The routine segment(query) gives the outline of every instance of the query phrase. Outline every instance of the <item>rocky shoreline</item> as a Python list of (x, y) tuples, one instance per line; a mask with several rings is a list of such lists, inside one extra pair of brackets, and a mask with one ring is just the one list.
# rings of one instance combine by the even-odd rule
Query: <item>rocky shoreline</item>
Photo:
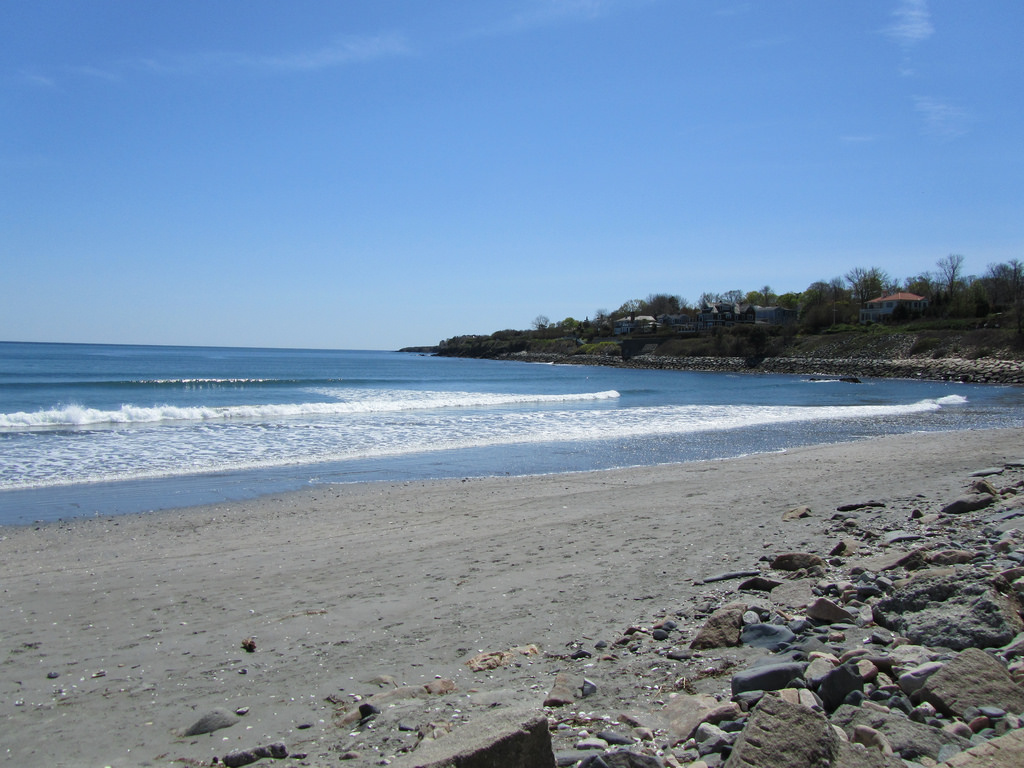
[(509, 354), (499, 359), (538, 363), (578, 365), (597, 365), (628, 368), (731, 373), (766, 373), (856, 378), (894, 378), (1024, 385), (1024, 362), (997, 358), (966, 359), (953, 357), (925, 358), (912, 357), (887, 359), (843, 357), (776, 357), (754, 358), (726, 357), (679, 357), (650, 354), (642, 354), (626, 359), (611, 356), (523, 353)]
[[(502, 713), (497, 727), (484, 718), (471, 727), (477, 742), (446, 741), (447, 727), (417, 733), (417, 749), (394, 763), (401, 766), (489, 765), (636, 768), (795, 768), (803, 766), (877, 766), (881, 768), (929, 768), (940, 766), (1009, 768), (1024, 764), (1024, 625), (1021, 598), (1024, 593), (1024, 461), (971, 472), (963, 495), (936, 509), (874, 500), (850, 501), (829, 514), (800, 506), (780, 513), (789, 522), (822, 516), (826, 534), (837, 542), (829, 551), (767, 554), (748, 569), (708, 575), (691, 604), (623, 628), (621, 637), (577, 642), (557, 652), (531, 646), (478, 655), (466, 663), (486, 681), (555, 664), (554, 679), (541, 711)], [(354, 728), (372, 732), (387, 703), (423, 692), (392, 689), (368, 698), (347, 720)], [(598, 693), (608, 678), (632, 681), (632, 690), (619, 690), (617, 708)], [(471, 697), (492, 696), (492, 707), (509, 704), (480, 687)], [(454, 691), (455, 682), (445, 681), (437, 690)], [(356, 743), (350, 757), (361, 755)]]

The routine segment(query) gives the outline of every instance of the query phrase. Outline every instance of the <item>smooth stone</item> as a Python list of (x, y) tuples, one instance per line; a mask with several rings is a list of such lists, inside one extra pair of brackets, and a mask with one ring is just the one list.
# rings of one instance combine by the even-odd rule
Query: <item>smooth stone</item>
[(233, 713), (225, 709), (215, 709), (203, 716), (184, 731), (183, 735), (187, 737), (202, 734), (211, 733), (217, 730), (231, 726), (238, 722), (238, 717)]
[(741, 643), (749, 646), (767, 649), (773, 651), (778, 650), (796, 640), (796, 635), (787, 627), (781, 625), (758, 623), (744, 626), (740, 636)]

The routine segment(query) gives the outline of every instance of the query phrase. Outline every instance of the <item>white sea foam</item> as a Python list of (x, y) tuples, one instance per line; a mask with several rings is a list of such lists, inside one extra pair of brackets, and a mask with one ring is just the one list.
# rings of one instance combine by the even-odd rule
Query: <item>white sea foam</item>
[(115, 410), (96, 409), (75, 405), (37, 411), (0, 414), (0, 430), (62, 427), (60, 428), (140, 424), (164, 422), (203, 422), (237, 420), (272, 420), (311, 417), (326, 417), (364, 413), (377, 413), (444, 408), (483, 408), (532, 404), (552, 404), (617, 399), (620, 394), (613, 390), (603, 392), (553, 395), (379, 390), (359, 390), (343, 391), (321, 388), (315, 392), (333, 397), (344, 398), (336, 402), (310, 402), (290, 404), (275, 404), (185, 407), (169, 405), (148, 406), (124, 405)]
[[(452, 408), (451, 393), (434, 393), (426, 399), (434, 403), (432, 407), (417, 406), (417, 411), (394, 406), (376, 411), (365, 406), (378, 401), (368, 395), (357, 409), (352, 402), (318, 403), (330, 415), (296, 419), (293, 405), (282, 410), (283, 418), (270, 418), (273, 408), (259, 407), (259, 420), (223, 417), (201, 421), (194, 418), (165, 423), (148, 423), (136, 419), (132, 428), (99, 430), (80, 440), (50, 440), (47, 433), (24, 434), (7, 443), (0, 472), (0, 489), (38, 487), (133, 478), (149, 478), (395, 456), (450, 450), (520, 444), (569, 443), (592, 444), (633, 440), (649, 443), (681, 436), (801, 422), (890, 420), (966, 403), (959, 394), (907, 404), (828, 406), (738, 405), (673, 405), (601, 408), (573, 408), (582, 400), (616, 395), (605, 393), (535, 397), (476, 394), (469, 398), (453, 397), (454, 404), (500, 407)], [(500, 408), (507, 402), (519, 407)], [(415, 402), (411, 396), (401, 402)]]

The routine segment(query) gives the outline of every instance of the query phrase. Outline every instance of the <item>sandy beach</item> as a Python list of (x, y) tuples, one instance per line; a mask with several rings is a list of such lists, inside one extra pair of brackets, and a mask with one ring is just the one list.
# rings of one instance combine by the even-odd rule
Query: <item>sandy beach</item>
[[(872, 499), (886, 503), (879, 513), (902, 525), (913, 508), (932, 513), (963, 492), (971, 471), (1024, 457), (1024, 429), (906, 435), (720, 461), (579, 474), (323, 487), (236, 504), (0, 529), (0, 712), (3, 718), (0, 752), (8, 764), (26, 766), (131, 766), (206, 765), (231, 750), (278, 742), (307, 757), (266, 764), (336, 765), (358, 739), (350, 715), (360, 696), (443, 678), (456, 684), (454, 693), (397, 701), (394, 714), (418, 726), (428, 719), (468, 720), (495, 703), (541, 704), (565, 648), (617, 638), (626, 626), (685, 611), (707, 575), (757, 567), (760, 558), (794, 550), (825, 551), (835, 542), (826, 525), (838, 505)], [(536, 644), (543, 654), (491, 673), (472, 672), (464, 662), (477, 653)], [(201, 716), (215, 709), (245, 712), (232, 726), (197, 736), (180, 735)], [(389, 747), (383, 735), (350, 764), (375, 764), (406, 737), (396, 729)], [(591, 672), (609, 698), (628, 684), (596, 665)], [(800, 504), (813, 510), (808, 518), (783, 522), (781, 513)], [(256, 643), (251, 654), (241, 647), (247, 637)]]

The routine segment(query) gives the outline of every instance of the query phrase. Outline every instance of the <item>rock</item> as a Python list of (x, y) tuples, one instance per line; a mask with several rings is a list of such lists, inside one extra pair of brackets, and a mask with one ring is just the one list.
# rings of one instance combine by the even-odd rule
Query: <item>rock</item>
[(930, 564), (940, 566), (944, 566), (970, 563), (974, 559), (975, 553), (971, 551), (948, 549), (928, 554), (927, 558)]
[(742, 644), (765, 649), (771, 651), (776, 651), (796, 640), (796, 634), (786, 626), (762, 623), (754, 623), (743, 627), (740, 638)]
[(250, 764), (262, 758), (267, 757), (275, 759), (283, 759), (289, 756), (287, 748), (281, 743), (275, 743), (267, 746), (263, 746), (250, 750), (239, 750), (233, 751), (224, 756), (220, 761), (228, 768), (236, 768)]
[(919, 540), (923, 538), (922, 535), (915, 533), (901, 530), (886, 532), (884, 539), (886, 544), (891, 545), (896, 543)]
[(831, 768), (840, 752), (842, 742), (821, 714), (800, 705), (788, 703), (775, 696), (764, 696), (753, 711), (750, 721), (737, 740), (723, 768)]
[(919, 692), (920, 698), (934, 705), (938, 711), (948, 715), (961, 716), (970, 707), (994, 706), (1007, 711), (1017, 713), (1024, 712), (1024, 688), (1015, 683), (1004, 665), (985, 652), (976, 648), (967, 648), (929, 677)]
[(736, 646), (740, 645), (740, 634), (742, 626), (742, 618), (746, 608), (739, 607), (726, 607), (717, 610), (711, 614), (690, 645), (691, 649), (705, 649)]
[(369, 702), (362, 702), (357, 709), (359, 719), (365, 719), (380, 714), (381, 710), (375, 705)]
[(544, 702), (544, 706), (548, 707), (563, 706), (571, 704), (575, 702), (575, 698), (574, 691), (581, 686), (575, 686), (571, 676), (565, 673), (558, 673), (552, 688)]
[(843, 705), (830, 717), (832, 723), (844, 729), (849, 735), (853, 735), (857, 726), (867, 726), (884, 735), (895, 753), (904, 759), (915, 760), (921, 757), (936, 759), (943, 746), (952, 745), (959, 749), (966, 749), (969, 745), (969, 741), (957, 735), (913, 721), (901, 715), (866, 707)]
[(1005, 467), (992, 467), (974, 471), (967, 476), (973, 478), (978, 477), (987, 477), (995, 475), (1000, 475), (1005, 471)]
[(1017, 730), (948, 757), (943, 765), (949, 768), (1020, 768), (1024, 763), (1024, 730)]
[(761, 591), (770, 592), (774, 589), (782, 584), (782, 582), (758, 575), (745, 581), (738, 585), (739, 590)]
[(718, 707), (720, 703), (711, 695), (702, 695), (678, 694), (667, 701), (662, 713), (668, 722), (668, 732), (674, 741), (681, 742), (690, 738), (694, 733), (699, 725), (707, 719), (707, 715)]
[(771, 568), (775, 570), (794, 571), (820, 566), (825, 567), (825, 562), (820, 556), (806, 553), (788, 553), (777, 556), (771, 563)]
[(555, 768), (555, 760), (546, 716), (543, 712), (500, 708), (474, 717), (472, 723), (456, 729), (442, 739), (421, 742), (415, 752), (395, 758), (391, 764), (392, 768), (449, 768), (456, 765), (460, 768), (490, 768), (497, 765), (506, 768)]
[(444, 678), (439, 678), (427, 683), (423, 686), (426, 692), (432, 695), (441, 695), (456, 691), (456, 684), (452, 680)]
[(498, 651), (481, 653), (464, 662), (472, 671), (486, 671), (509, 665), (520, 655), (535, 655), (539, 654), (539, 648), (534, 643), (530, 645), (512, 648), (505, 651)]
[(858, 551), (859, 545), (855, 540), (849, 539), (843, 539), (836, 544), (829, 553), (830, 556), (848, 556)]
[(827, 712), (832, 712), (838, 708), (852, 692), (863, 690), (864, 681), (858, 670), (855, 662), (848, 662), (839, 665), (833, 669), (822, 679), (817, 692), (822, 701), (823, 706)]
[(773, 691), (789, 687), (792, 682), (802, 678), (806, 667), (806, 663), (789, 661), (785, 662), (755, 666), (734, 674), (731, 680), (731, 688), (733, 695), (750, 691)]
[(1016, 602), (998, 592), (984, 574), (957, 573), (949, 575), (919, 579), (897, 589), (889, 596), (880, 600), (873, 608), (873, 618), (877, 623), (906, 637), (914, 643), (958, 649), (1003, 646), (1024, 628)]
[(981, 494), (975, 493), (962, 496), (941, 509), (942, 514), (962, 514), (979, 510), (991, 505), (995, 501), (995, 497), (990, 494)]
[(887, 738), (880, 732), (875, 729), (865, 725), (854, 726), (853, 733), (850, 737), (850, 742), (862, 744), (866, 747), (876, 749), (884, 754), (894, 754), (893, 749)]
[(909, 696), (915, 693), (922, 688), (929, 677), (944, 666), (939, 662), (928, 662), (905, 672), (898, 677), (897, 683), (902, 691)]
[(187, 737), (197, 735), (213, 732), (220, 729), (232, 726), (238, 721), (238, 717), (233, 713), (228, 710), (218, 708), (204, 715), (183, 732), (183, 736)]
[(824, 597), (819, 597), (810, 603), (807, 607), (806, 612), (807, 616), (818, 621), (827, 623), (848, 622), (853, 622), (856, 618), (854, 614), (830, 600)]
[(663, 763), (658, 759), (652, 756), (626, 750), (607, 752), (600, 755), (592, 755), (585, 758), (578, 768), (600, 768), (605, 765), (609, 768), (663, 768)]
[(858, 502), (841, 505), (836, 508), (838, 512), (847, 512), (870, 508), (885, 508), (885, 502), (876, 501), (872, 501)]
[(742, 570), (740, 571), (731, 571), (706, 577), (702, 580), (704, 584), (728, 580), (758, 576), (760, 572), (757, 570)]
[(630, 745), (635, 743), (635, 739), (618, 733), (613, 731), (602, 731), (597, 734), (597, 738), (602, 739), (610, 745)]
[(793, 508), (792, 508), (783, 513), (782, 518), (783, 521), (790, 521), (798, 519), (810, 517), (812, 514), (812, 510), (807, 506), (798, 506)]

